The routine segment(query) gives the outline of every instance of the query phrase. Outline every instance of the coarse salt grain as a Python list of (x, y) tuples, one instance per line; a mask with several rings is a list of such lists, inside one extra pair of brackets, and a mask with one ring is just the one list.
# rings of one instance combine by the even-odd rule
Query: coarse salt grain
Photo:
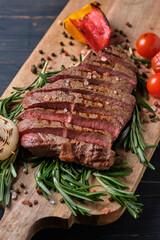
[(110, 72), (106, 72), (105, 74), (107, 77), (111, 75), (111, 73)]
[(101, 59), (101, 61), (105, 62), (107, 59), (106, 57), (102, 56)]
[(63, 111), (64, 111), (64, 113), (68, 112), (68, 111), (65, 107)]
[(16, 200), (18, 195), (17, 192), (13, 191), (12, 194), (11, 198), (14, 200)]
[(53, 200), (49, 200), (49, 203), (53, 205), (55, 204), (55, 201)]
[(149, 111), (145, 108), (142, 108), (142, 111), (147, 113)]
[(85, 79), (84, 84), (84, 85), (88, 86), (86, 85), (89, 85), (89, 82)]
[(44, 101), (50, 101), (51, 97), (49, 95), (45, 95), (44, 97)]
[(110, 209), (106, 207), (104, 208), (100, 211), (104, 214), (108, 214), (109, 210)]
[(151, 106), (152, 110), (155, 112), (157, 110), (156, 106), (152, 105), (154, 106)]
[(99, 108), (100, 107), (103, 107), (103, 104), (102, 103), (98, 103)]

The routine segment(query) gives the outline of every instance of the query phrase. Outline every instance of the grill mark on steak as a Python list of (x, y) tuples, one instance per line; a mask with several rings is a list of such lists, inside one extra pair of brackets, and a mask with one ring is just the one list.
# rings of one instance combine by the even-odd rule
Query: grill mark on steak
[[(123, 65), (128, 68), (132, 69), (135, 72), (137, 72), (137, 68), (136, 66), (130, 57), (126, 57), (126, 53), (125, 51), (120, 49), (119, 47), (114, 45), (109, 45), (111, 46), (105, 47), (100, 53), (99, 51), (100, 55), (102, 53), (107, 53), (107, 58), (112, 61), (117, 62)], [(115, 57), (113, 61), (112, 56)], [(110, 57), (111, 55), (111, 59)]]
[(67, 123), (57, 122), (58, 121), (41, 120), (34, 118), (30, 119), (25, 119), (19, 122), (17, 126), (18, 126), (20, 137), (24, 134), (27, 133), (38, 133), (52, 134), (63, 137), (76, 140), (95, 144), (100, 145), (107, 148), (111, 148), (112, 143), (113, 139), (112, 135), (107, 132), (106, 132), (95, 130), (94, 131), (91, 129), (79, 127), (78, 126)]
[(122, 61), (116, 54), (113, 54), (111, 55), (105, 51), (102, 51), (98, 53), (98, 56), (101, 57), (105, 57), (106, 59), (107, 60), (118, 63), (123, 65), (127, 68), (129, 68), (133, 71), (136, 72), (137, 70), (137, 68), (129, 63), (127, 62)]
[(53, 82), (64, 79), (71, 79), (83, 81), (86, 79), (90, 84), (97, 85), (106, 86), (118, 89), (120, 89), (123, 91), (130, 93), (132, 92), (133, 88), (132, 84), (129, 83), (125, 80), (118, 77), (112, 76), (108, 76), (105, 74), (99, 74), (95, 71), (91, 71), (87, 69), (83, 68), (82, 69), (77, 67), (71, 67), (73, 68), (66, 69), (58, 74), (55, 75), (51, 77), (48, 77), (47, 80), (52, 83)]
[(103, 116), (95, 114), (77, 113), (72, 111), (72, 113), (64, 113), (64, 111), (60, 110), (51, 110), (39, 108), (33, 108), (35, 109), (30, 109), (22, 112), (22, 113), (16, 118), (20, 120), (27, 118), (27, 119), (34, 118), (47, 120), (51, 120), (63, 122), (67, 122), (76, 125), (86, 128), (89, 128), (106, 131), (110, 133), (116, 138), (119, 134), (119, 133), (122, 128), (122, 126), (117, 120), (110, 116)]
[[(91, 54), (86, 57), (84, 61), (80, 63), (78, 67), (68, 69), (49, 79), (52, 83), (46, 84), (43, 88), (35, 89), (27, 93), (23, 99), (23, 108), (29, 108), (16, 118), (22, 120), (18, 123), (18, 127), (20, 134), (20, 140), (22, 145), (30, 150), (33, 154), (40, 155), (58, 156), (63, 161), (75, 162), (100, 169), (105, 169), (113, 164), (115, 154), (111, 149), (113, 141), (117, 138), (119, 133), (131, 116), (135, 103), (135, 97), (130, 94), (137, 83), (136, 75), (134, 72), (132, 60), (125, 54), (113, 47), (110, 47), (103, 50), (100, 58)], [(110, 50), (113, 54), (109, 59), (108, 55)], [(106, 57), (102, 54), (106, 52)]]
[[(41, 157), (47, 156), (48, 157), (53, 156), (60, 157), (64, 155), (69, 153), (64, 150), (68, 144), (67, 151), (69, 149), (71, 157), (75, 156), (74, 157), (74, 160), (72, 157), (72, 161), (76, 162), (78, 164), (86, 165), (86, 166), (99, 169), (109, 169), (109, 167), (113, 165), (114, 162), (115, 152), (110, 149), (108, 149), (101, 147), (101, 146), (83, 142), (80, 142), (61, 137), (52, 134), (38, 133), (27, 133), (22, 136), (20, 140), (21, 145), (25, 148), (29, 149), (34, 155)], [(68, 161), (68, 159), (65, 159), (65, 161)], [(69, 156), (69, 161), (71, 159)]]
[(46, 89), (50, 91), (51, 89), (51, 91), (55, 89), (69, 89), (69, 91), (80, 90), (85, 91), (89, 91), (90, 93), (97, 94), (102, 94), (105, 96), (114, 98), (116, 100), (123, 101), (121, 102), (126, 102), (126, 98), (129, 105), (133, 105), (133, 102), (134, 96), (130, 94), (122, 92), (120, 89), (116, 89), (116, 91), (114, 88), (106, 86), (102, 86), (89, 84), (88, 80), (86, 79), (82, 82), (78, 80), (74, 79), (67, 79), (63, 80), (60, 80), (56, 82), (46, 84), (44, 88), (42, 89), (46, 91)]
[[(40, 99), (41, 99), (42, 102), (46, 101), (57, 101), (58, 94), (62, 102), (65, 101), (62, 96), (63, 96), (63, 92), (68, 96), (69, 100), (73, 102), (80, 102), (81, 99), (92, 101), (98, 101), (103, 103), (104, 105), (109, 104), (117, 105), (118, 106), (128, 110), (128, 111), (132, 112), (135, 101), (135, 98), (132, 94), (132, 100), (127, 97), (128, 96), (123, 95), (124, 98), (120, 99), (116, 99), (112, 97), (99, 93), (93, 93), (90, 91), (83, 90), (79, 89), (69, 89), (65, 88), (55, 89), (49, 88), (51, 89), (44, 88), (42, 89), (37, 89), (37, 91), (33, 91), (28, 93), (23, 99), (22, 104), (24, 108), (27, 108), (32, 107), (32, 103), (36, 101), (36, 99), (38, 103)], [(48, 96), (51, 98), (47, 100), (47, 97), (44, 100), (45, 96)], [(39, 99), (39, 96), (42, 95), (43, 93), (43, 100), (42, 98)], [(130, 103), (129, 105), (129, 101), (130, 99)]]
[(79, 65), (80, 69), (82, 66), (82, 68), (86, 68), (92, 70), (94, 70), (99, 73), (107, 73), (107, 72), (112, 76), (120, 77), (121, 78), (127, 81), (135, 87), (136, 85), (135, 79), (132, 78), (124, 73), (117, 71), (112, 71), (111, 69), (97, 66), (97, 65), (90, 64), (81, 62)]

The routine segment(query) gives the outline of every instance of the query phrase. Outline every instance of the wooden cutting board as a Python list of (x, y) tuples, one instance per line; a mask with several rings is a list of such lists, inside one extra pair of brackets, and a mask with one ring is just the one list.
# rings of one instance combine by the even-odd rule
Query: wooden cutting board
[[(66, 205), (59, 202), (61, 196), (54, 192), (52, 197), (56, 204), (52, 205), (42, 196), (37, 194), (35, 188), (34, 171), (36, 171), (29, 166), (29, 173), (24, 175), (23, 168), (19, 168), (18, 173), (18, 177), (12, 188), (20, 187), (20, 183), (24, 183), (29, 194), (24, 194), (22, 189), (16, 201), (13, 200), (10, 208), (5, 208), (5, 212), (0, 224), (0, 238), (4, 240), (12, 239), (13, 240), (19, 240), (24, 239), (29, 240), (38, 230), (48, 227), (54, 227), (67, 228), (71, 227), (73, 223), (101, 225), (110, 223), (118, 219), (123, 214), (124, 210), (117, 202), (109, 202), (107, 195), (104, 199), (104, 202), (95, 205), (87, 204), (86, 205), (91, 208), (92, 217), (80, 216), (74, 217)], [(71, 54), (78, 56), (78, 52), (85, 47), (84, 45), (74, 40), (74, 46), (68, 45), (69, 39), (64, 39), (63, 34), (62, 36), (63, 27), (58, 24), (58, 20), (64, 20), (71, 13), (79, 9), (89, 2), (88, 0), (70, 0), (64, 9), (52, 25), (15, 77), (1, 98), (8, 96), (12, 90), (12, 86), (22, 87), (27, 85), (35, 79), (35, 75), (31, 73), (30, 69), (32, 64), (38, 64), (42, 56), (51, 56), (52, 51), (56, 53), (58, 57), (51, 59), (50, 64), (53, 70), (58, 70), (63, 63), (67, 67), (72, 64), (69, 57), (59, 54), (60, 48), (59, 42), (63, 40), (65, 44), (64, 48)], [(113, 29), (123, 30), (127, 35), (134, 48), (136, 39), (144, 32), (153, 32), (159, 34), (160, 32), (160, 16), (159, 12), (160, 0), (155, 1), (151, 0), (146, 1), (140, 0), (98, 0), (102, 5), (102, 9), (108, 18)], [(121, 152), (122, 158), (127, 161), (129, 166), (133, 168), (133, 172), (126, 179), (126, 183), (129, 187), (129, 191), (135, 191), (136, 188), (143, 175), (145, 168), (140, 164), (135, 156), (130, 153)], [(145, 143), (148, 144), (157, 144), (160, 136), (160, 122), (144, 124), (144, 128), (146, 131), (144, 135)], [(28, 199), (31, 201), (38, 200), (38, 205), (30, 207), (26, 206), (20, 202), (24, 199)], [(146, 155), (149, 161), (153, 153), (154, 149), (146, 149)], [(109, 208), (109, 213), (106, 215), (101, 212), (104, 207)], [(126, 25), (126, 22), (130, 22), (134, 27), (130, 28)], [(152, 106), (155, 100), (156, 99), (150, 98), (149, 102)], [(38, 54), (41, 48), (46, 53), (43, 55)]]

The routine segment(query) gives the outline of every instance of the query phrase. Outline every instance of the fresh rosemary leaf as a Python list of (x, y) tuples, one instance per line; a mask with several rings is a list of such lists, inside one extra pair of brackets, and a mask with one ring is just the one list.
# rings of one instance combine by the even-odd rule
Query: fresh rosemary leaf
[(145, 100), (140, 97), (138, 93), (137, 95), (137, 92), (134, 92), (137, 99), (147, 110), (153, 113), (154, 112), (152, 108), (147, 104)]
[(151, 60), (149, 59), (139, 58), (133, 56), (133, 55), (129, 56), (134, 60), (139, 61), (141, 62), (150, 64), (151, 62)]

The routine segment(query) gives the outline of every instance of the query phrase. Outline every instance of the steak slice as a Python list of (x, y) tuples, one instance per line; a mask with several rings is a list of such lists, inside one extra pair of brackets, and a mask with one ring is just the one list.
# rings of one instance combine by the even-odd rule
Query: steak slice
[(79, 126), (68, 123), (64, 123), (56, 121), (42, 120), (34, 118), (31, 119), (25, 119), (19, 122), (17, 126), (18, 126), (20, 137), (24, 134), (27, 133), (35, 133), (39, 132), (41, 133), (52, 134), (63, 137), (71, 139), (74, 139), (78, 141), (82, 141), (99, 145), (110, 149), (113, 141), (113, 137), (109, 132), (105, 132), (98, 130), (93, 130), (89, 128), (83, 128)]
[(135, 64), (134, 63), (131, 58), (126, 57), (126, 53), (117, 46), (113, 45), (109, 45), (111, 46), (106, 47), (99, 52), (98, 55), (100, 57), (105, 57), (107, 60), (108, 61), (115, 63), (118, 63), (126, 67), (127, 68), (131, 69), (132, 71), (137, 72), (137, 68)]
[(54, 82), (63, 79), (78, 79), (82, 81), (84, 81), (86, 78), (89, 83), (89, 84), (102, 86), (106, 86), (111, 87), (117, 89), (121, 89), (121, 90), (126, 92), (131, 93), (133, 89), (133, 85), (131, 84), (127, 81), (123, 79), (118, 77), (112, 76), (109, 74), (103, 73), (105, 74), (99, 73), (98, 73), (95, 71), (90, 71), (90, 70), (85, 68), (71, 67), (71, 68), (63, 70), (62, 72), (51, 77), (49, 77), (46, 79), (50, 82)]
[(48, 157), (53, 156), (58, 157), (63, 161), (72, 162), (76, 162), (77, 164), (81, 164), (86, 166), (98, 169), (109, 169), (111, 165), (112, 166), (114, 162), (115, 152), (110, 149), (94, 144), (72, 140), (51, 134), (39, 133), (25, 133), (21, 138), (20, 142), (23, 147), (26, 148), (35, 155), (40, 157), (44, 157), (46, 156)]
[(116, 138), (119, 134), (119, 133), (122, 128), (122, 126), (117, 120), (110, 116), (102, 116), (97, 114), (85, 113), (80, 113), (76, 115), (78, 113), (74, 112), (71, 113), (66, 110), (53, 110), (38, 108), (32, 108), (34, 109), (29, 109), (23, 112), (19, 115), (17, 119), (27, 119), (34, 118), (48, 120), (52, 120), (57, 121), (70, 123), (79, 126), (86, 128), (89, 128), (106, 131), (110, 133)]
[(34, 154), (40, 156), (54, 156), (59, 157), (62, 161), (75, 162), (99, 169), (108, 169), (114, 162), (115, 153), (111, 149), (113, 142), (118, 136), (121, 130), (129, 120), (133, 111), (135, 104), (135, 98), (131, 93), (137, 82), (135, 71), (137, 70), (132, 61), (126, 54), (115, 47), (111, 46), (102, 50), (98, 56), (91, 52), (77, 67), (66, 70), (48, 79), (50, 82), (42, 88), (35, 89), (26, 93), (23, 99), (22, 106), (26, 109), (16, 118), (20, 120), (18, 124), (21, 145), (28, 149)]
[[(133, 107), (135, 103), (135, 98), (133, 95), (126, 93), (122, 92), (121, 90), (117, 89), (116, 90), (110, 87), (99, 86), (95, 86), (91, 85), (86, 81), (82, 82), (78, 80), (71, 80), (68, 79), (64, 80), (60, 80), (56, 82), (46, 84), (43, 88), (39, 88), (31, 91), (31, 95), (32, 94), (36, 92), (46, 92), (61, 91), (69, 93), (78, 93), (83, 95), (87, 95), (86, 98), (91, 99), (95, 98), (96, 99), (101, 99), (107, 101), (112, 104), (112, 103), (117, 104), (120, 106), (124, 106), (126, 108), (128, 107), (132, 109), (132, 105)], [(27, 94), (30, 95), (29, 91), (26, 95), (27, 97)], [(24, 105), (25, 99), (25, 98), (24, 98), (23, 103)]]
[(30, 108), (39, 107), (53, 109), (66, 109), (69, 111), (78, 111), (82, 112), (99, 114), (104, 115), (108, 115), (113, 117), (117, 119), (121, 124), (125, 125), (128, 120), (129, 120), (134, 107), (118, 101), (113, 100), (115, 99), (109, 98), (107, 99), (108, 101), (98, 98), (94, 98), (91, 96), (73, 92), (69, 94), (69, 93), (62, 91), (37, 92), (31, 91), (26, 94), (23, 100), (23, 107), (26, 108)]

